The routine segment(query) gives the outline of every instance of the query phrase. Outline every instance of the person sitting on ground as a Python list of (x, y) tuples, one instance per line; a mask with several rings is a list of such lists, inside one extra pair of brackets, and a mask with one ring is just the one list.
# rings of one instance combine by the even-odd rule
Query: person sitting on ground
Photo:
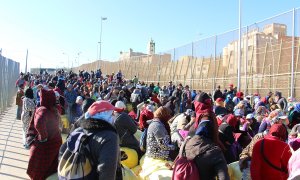
[(271, 127), (269, 132), (267, 136), (260, 140), (254, 145), (253, 149), (251, 165), (250, 169), (251, 173), (251, 178), (256, 180), (271, 179), (288, 179), (288, 162), (291, 156), (291, 152), (288, 144), (284, 143), (287, 139), (288, 135), (287, 134), (287, 130), (285, 126), (281, 124), (275, 124), (271, 126)]
[(225, 115), (227, 114), (227, 110), (224, 106), (224, 100), (221, 98), (217, 98), (215, 102), (215, 106), (216, 105), (214, 109), (214, 111), (216, 115), (216, 116), (221, 115)]
[[(80, 122), (80, 128), (74, 129), (76, 130), (72, 133), (77, 132), (92, 133), (91, 137), (88, 141), (88, 146), (91, 147), (89, 152), (94, 164), (93, 169), (96, 173), (94, 177), (90, 179), (100, 179), (115, 180), (117, 175), (117, 168), (119, 167), (120, 161), (119, 154), (120, 156), (119, 140), (117, 132), (113, 124), (113, 112), (116, 111), (120, 112), (122, 109), (117, 108), (108, 102), (102, 100), (93, 103), (88, 109), (84, 116), (86, 118)], [(66, 144), (60, 148), (60, 156), (64, 153), (67, 147)]]
[(170, 168), (171, 166), (170, 162), (171, 158), (170, 159), (170, 154), (172, 150), (175, 150), (175, 146), (170, 144), (170, 128), (168, 124), (168, 120), (171, 118), (170, 113), (168, 109), (164, 107), (159, 107), (154, 113), (154, 118), (152, 122), (150, 124), (148, 128), (147, 135), (147, 139), (146, 152), (144, 162), (142, 166), (142, 171), (140, 174), (141, 178), (147, 179), (153, 172), (153, 170), (166, 169)]
[[(195, 135), (191, 139), (187, 141), (185, 149), (187, 159), (194, 160), (199, 172), (200, 178), (202, 180), (220, 179), (225, 180), (229, 180), (229, 176), (226, 161), (224, 157), (221, 149), (214, 143), (212, 139), (214, 131), (213, 128), (212, 121), (202, 118), (199, 124)], [(183, 149), (181, 146), (181, 152)]]
[(117, 101), (115, 105), (115, 107), (116, 107), (124, 110), (121, 112), (114, 112), (114, 115), (115, 119), (114, 124), (118, 133), (120, 141), (120, 146), (123, 147), (127, 147), (133, 149), (139, 154), (141, 154), (140, 149), (139, 143), (137, 139), (134, 136), (138, 128), (133, 119), (126, 113), (124, 111), (126, 108), (125, 104), (121, 101)]
[[(191, 117), (193, 113), (194, 112), (190, 109), (187, 109), (186, 112), (180, 114), (170, 120), (169, 123), (171, 123), (170, 127), (171, 133), (171, 140), (172, 144), (177, 145), (175, 146), (180, 147), (182, 142), (184, 141), (184, 136), (183, 138), (179, 131), (180, 130), (187, 130), (187, 132), (192, 125), (191, 121)], [(193, 119), (195, 119), (194, 117)]]

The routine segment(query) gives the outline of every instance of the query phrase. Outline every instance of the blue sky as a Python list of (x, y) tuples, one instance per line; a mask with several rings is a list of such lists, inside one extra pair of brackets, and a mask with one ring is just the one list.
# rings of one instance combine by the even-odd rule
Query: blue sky
[[(156, 52), (161, 52), (187, 44), (200, 39), (225, 32), (234, 29), (238, 27), (238, 0), (227, 0), (203, 1), (197, 0), (183, 1), (175, 0), (171, 1), (151, 0), (118, 0), (85, 0), (47, 0), (42, 1), (34, 0), (1, 0), (0, 21), (1, 19), (0, 34), (0, 46), (3, 50), (3, 55), (20, 62), (23, 71), (26, 53), (27, 48), (29, 51), (29, 67), (58, 67), (67, 66), (69, 57), (69, 65), (77, 65), (78, 61), (74, 62), (80, 51), (79, 63), (87, 63), (95, 60), (97, 56), (97, 52), (99, 48), (98, 44), (100, 33), (100, 22), (101, 16), (107, 17), (107, 20), (103, 22), (102, 47), (102, 59), (113, 60), (118, 59), (120, 51), (128, 51), (129, 47), (135, 51), (146, 52), (148, 42), (152, 37), (156, 43)], [(242, 24), (247, 25), (295, 8), (300, 7), (300, 1), (296, 0), (278, 0), (274, 1), (270, 0), (261, 1), (257, 0), (242, 0)]]

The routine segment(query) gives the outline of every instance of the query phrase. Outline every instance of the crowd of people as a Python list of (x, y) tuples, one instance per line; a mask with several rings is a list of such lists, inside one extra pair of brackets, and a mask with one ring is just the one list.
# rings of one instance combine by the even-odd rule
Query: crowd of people
[[(174, 84), (171, 80), (168, 85), (163, 85), (151, 83), (147, 84), (136, 77), (132, 79), (125, 79), (121, 71), (104, 76), (100, 69), (94, 72), (81, 71), (77, 73), (60, 70), (54, 74), (42, 73), (38, 74), (22, 73), (16, 83), (18, 90), (16, 98), (17, 112), (16, 118), (22, 120), (23, 126), (23, 146), (31, 152), (27, 172), (30, 178), (35, 180), (44, 179), (57, 172), (59, 179), (74, 179), (82, 176), (88, 179), (188, 179), (215, 179), (228, 180), (233, 178), (258, 180), (263, 179), (300, 179), (300, 104), (292, 97), (285, 99), (279, 91), (262, 94), (257, 93), (250, 95), (246, 95), (235, 88), (233, 84), (229, 84), (228, 89), (222, 91), (220, 86), (213, 92), (204, 92), (200, 90), (192, 90), (188, 85)], [(72, 159), (79, 156), (73, 156), (75, 152), (80, 152), (80, 163)], [(75, 173), (69, 167), (77, 167), (81, 173)], [(67, 138), (62, 140), (61, 132), (69, 134)], [(90, 166), (82, 165), (90, 161)]]

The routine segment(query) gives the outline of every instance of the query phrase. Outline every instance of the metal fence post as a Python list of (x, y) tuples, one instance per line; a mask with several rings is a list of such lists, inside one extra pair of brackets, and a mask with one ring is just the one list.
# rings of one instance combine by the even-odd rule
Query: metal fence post
[(293, 21), (292, 28), (292, 57), (291, 62), (292, 60), (291, 65), (291, 83), (290, 96), (293, 97), (294, 97), (294, 54), (295, 38), (295, 8), (293, 8), (293, 12), (292, 23)]
[(246, 28), (246, 44), (244, 50), (245, 54), (244, 52), (245, 56), (245, 70), (244, 68), (245, 76), (245, 93), (247, 96), (248, 92), (248, 82), (247, 75), (248, 59), (248, 25)]
[(215, 36), (214, 49), (214, 71), (213, 75), (214, 73), (213, 78), (213, 86), (212, 93), (216, 88), (216, 77), (218, 72), (216, 70), (216, 54), (217, 40), (217, 35)]

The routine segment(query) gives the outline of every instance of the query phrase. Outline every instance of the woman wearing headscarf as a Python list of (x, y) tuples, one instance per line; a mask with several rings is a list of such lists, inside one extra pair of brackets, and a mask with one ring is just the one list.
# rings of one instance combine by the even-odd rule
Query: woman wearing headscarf
[(214, 109), (214, 111), (216, 115), (216, 116), (221, 115), (226, 115), (227, 113), (227, 109), (225, 107), (224, 100), (221, 98), (217, 98), (215, 102), (215, 106), (216, 105)]
[(29, 88), (25, 90), (24, 98), (22, 99), (23, 103), (21, 118), (23, 127), (23, 144), (25, 147), (26, 141), (26, 135), (29, 127), (30, 121), (34, 112), (35, 108), (34, 98), (33, 91), (31, 88)]
[(45, 179), (49, 176), (57, 171), (58, 161), (58, 157), (59, 149), (62, 143), (61, 133), (59, 127), (59, 114), (56, 107), (56, 99), (54, 91), (50, 90), (41, 89), (40, 97), (41, 99), (40, 106), (35, 112), (33, 120), (31, 121), (28, 133), (32, 134), (35, 138), (30, 148), (30, 154), (27, 172), (30, 178), (36, 180)]
[(159, 108), (154, 112), (154, 118), (152, 122), (150, 124), (148, 128), (147, 135), (147, 141), (146, 152), (144, 162), (141, 166), (142, 166), (142, 168), (141, 177), (145, 179), (155, 171), (158, 170), (168, 169), (171, 167), (166, 166), (167, 162), (172, 159), (170, 159), (170, 151), (175, 149), (175, 146), (170, 144), (170, 128), (168, 122), (168, 120), (171, 118), (169, 109), (163, 106)]
[(288, 162), (291, 156), (291, 152), (289, 146), (286, 142), (288, 136), (287, 134), (287, 130), (284, 125), (280, 124), (275, 124), (271, 126), (268, 134), (264, 138), (260, 140), (254, 145), (253, 149), (251, 165), (250, 169), (251, 173), (251, 178), (255, 180), (272, 179), (276, 180), (279, 179), (288, 179)]
[(219, 128), (219, 138), (220, 140), (223, 144), (225, 148), (224, 153), (224, 155), (228, 164), (237, 160), (235, 154), (231, 151), (231, 147), (235, 141), (234, 133), (238, 124), (238, 120), (234, 115), (230, 114), (227, 118), (226, 121), (221, 124)]
[[(208, 96), (208, 94), (204, 92), (202, 92), (195, 98), (194, 102), (194, 106), (195, 108), (196, 118), (195, 123), (193, 127), (195, 129), (199, 128), (198, 127), (199, 122), (204, 118), (204, 119), (208, 118), (211, 122), (212, 120), (213, 131), (214, 129), (212, 136), (213, 142), (217, 144), (222, 149), (224, 149), (224, 147), (222, 143), (220, 142), (218, 134), (218, 126), (216, 117), (213, 111), (212, 101), (211, 100), (210, 96)], [(195, 131), (196, 130), (190, 129), (190, 135), (193, 135)]]
[[(187, 159), (193, 159), (198, 169), (201, 180), (205, 179), (209, 180), (212, 179), (216, 179), (229, 180), (227, 165), (221, 149), (212, 141), (213, 129), (212, 123), (209, 119), (205, 120), (203, 118), (199, 124), (198, 129), (197, 127), (196, 134), (186, 143), (185, 150)], [(183, 145), (180, 150), (182, 155)]]

